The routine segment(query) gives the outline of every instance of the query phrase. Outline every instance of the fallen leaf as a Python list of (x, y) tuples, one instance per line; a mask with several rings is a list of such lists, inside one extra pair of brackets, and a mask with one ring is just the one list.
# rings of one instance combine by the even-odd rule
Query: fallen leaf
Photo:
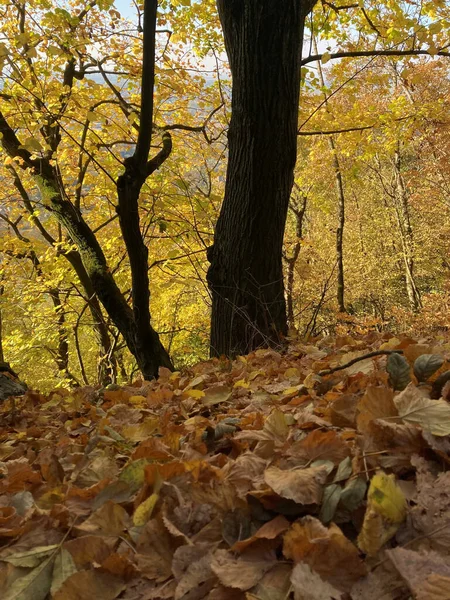
[(80, 571), (72, 575), (66, 580), (58, 591), (53, 597), (53, 600), (114, 600), (125, 589), (126, 585), (124, 581), (106, 572), (105, 573), (97, 569), (91, 570)]
[(213, 556), (211, 564), (211, 568), (214, 573), (222, 584), (227, 587), (236, 588), (245, 591), (256, 585), (262, 577), (276, 562), (275, 556), (270, 555), (266, 558), (259, 558), (245, 555), (235, 558), (226, 550), (216, 550)]
[(299, 563), (294, 566), (291, 577), (295, 600), (340, 600), (342, 593), (332, 585), (325, 581), (306, 563)]
[(292, 500), (300, 504), (314, 504), (319, 503), (322, 497), (323, 487), (329, 472), (328, 467), (324, 465), (305, 469), (293, 470), (283, 470), (276, 467), (269, 467), (264, 474), (264, 480), (274, 491), (282, 497)]
[(292, 559), (296, 563), (306, 563), (323, 579), (343, 591), (348, 591), (355, 582), (366, 574), (366, 568), (360, 557), (357, 549), (343, 534), (339, 527), (333, 523), (327, 528), (316, 518), (308, 516), (295, 522), (284, 536), (283, 554), (288, 559)]
[(450, 404), (444, 400), (433, 400), (423, 395), (419, 389), (411, 384), (395, 398), (395, 403), (400, 417), (405, 421), (419, 425), (425, 430), (437, 436), (443, 436), (450, 435)]

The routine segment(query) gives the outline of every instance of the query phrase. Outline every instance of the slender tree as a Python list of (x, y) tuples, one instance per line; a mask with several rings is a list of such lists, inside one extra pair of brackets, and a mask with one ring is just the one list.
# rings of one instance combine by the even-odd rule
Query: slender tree
[[(63, 75), (66, 92), (61, 96), (59, 110), (48, 115), (40, 130), (49, 151), (34, 153), (21, 139), (8, 120), (8, 112), (0, 111), (0, 133), (2, 147), (6, 154), (34, 179), (40, 191), (42, 204), (57, 220), (67, 233), (71, 241), (77, 248), (84, 268), (77, 270), (77, 275), (85, 271), (93, 291), (120, 332), (145, 378), (157, 377), (159, 366), (172, 367), (170, 359), (151, 323), (149, 305), (148, 252), (141, 233), (138, 204), (141, 189), (146, 180), (169, 156), (172, 146), (170, 133), (164, 132), (162, 138), (162, 148), (154, 157), (149, 159), (149, 154), (152, 137), (153, 96), (155, 65), (155, 36), (158, 0), (144, 0), (142, 77), (139, 130), (134, 153), (124, 161), (124, 171), (116, 182), (118, 201), (117, 211), (130, 265), (132, 284), (132, 307), (127, 300), (115, 281), (97, 237), (83, 216), (79, 203), (71, 201), (65, 191), (62, 175), (54, 159), (61, 140), (61, 126), (58, 116), (64, 113), (75, 79), (82, 80), (87, 72), (83, 66), (77, 68), (74, 57), (69, 54)], [(79, 25), (95, 2), (79, 12), (74, 21)], [(25, 54), (32, 78), (36, 78), (33, 69), (29, 48), (25, 46)], [(25, 20), (25, 7), (19, 4), (20, 23), (23, 30)], [(42, 100), (36, 98), (36, 109), (42, 109)], [(3, 99), (7, 105), (10, 98), (3, 93)]]
[(282, 264), (282, 244), (296, 159), (301, 57), (305, 19), (316, 0), (218, 0), (217, 4), (232, 75), (232, 114), (228, 136), (229, 153), (224, 201), (215, 231), (214, 244), (209, 251), (208, 281), (212, 294), (211, 355), (234, 355), (248, 352), (258, 346), (280, 344), (287, 332), (287, 323)]

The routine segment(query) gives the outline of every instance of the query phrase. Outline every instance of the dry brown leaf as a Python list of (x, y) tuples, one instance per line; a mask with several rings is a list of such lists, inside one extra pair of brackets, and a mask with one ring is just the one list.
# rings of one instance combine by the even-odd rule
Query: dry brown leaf
[(179, 579), (175, 592), (174, 600), (180, 600), (183, 598), (189, 598), (189, 600), (201, 600), (217, 583), (217, 579), (211, 569), (212, 552), (209, 552), (187, 565), (185, 570)]
[(349, 456), (350, 451), (347, 445), (335, 431), (323, 431), (316, 429), (310, 433), (302, 440), (293, 443), (287, 451), (286, 454), (305, 461), (305, 463), (310, 463), (316, 460), (325, 460), (330, 461), (337, 465), (344, 459)]
[(54, 600), (114, 600), (125, 589), (126, 585), (123, 580), (108, 573), (97, 570), (86, 570), (77, 572), (66, 579), (59, 590), (53, 597)]
[(107, 543), (107, 537), (106, 539), (99, 536), (87, 535), (73, 540), (70, 540), (64, 544), (64, 548), (69, 551), (76, 565), (79, 570), (85, 569), (95, 563), (100, 564), (110, 555), (111, 549)]
[(427, 577), (425, 581), (416, 588), (416, 596), (417, 600), (450, 600), (450, 577), (446, 577), (433, 573)]
[(294, 523), (284, 537), (283, 553), (287, 559), (291, 559), (296, 563), (305, 562), (324, 579), (341, 590), (348, 591), (355, 582), (366, 574), (366, 568), (360, 557), (357, 549), (343, 534), (337, 525), (331, 524), (328, 529), (316, 518), (307, 516)]
[(324, 580), (306, 563), (297, 563), (292, 571), (291, 580), (294, 592), (294, 600), (340, 600), (342, 596), (342, 592), (338, 590), (333, 586)]
[(359, 431), (365, 434), (370, 432), (370, 424), (374, 419), (398, 416), (398, 411), (394, 403), (393, 396), (393, 391), (386, 387), (369, 387), (357, 406), (358, 413), (357, 420), (357, 427)]
[(151, 580), (162, 582), (168, 579), (172, 574), (172, 562), (174, 553), (176, 546), (164, 525), (160, 519), (152, 518), (145, 526), (138, 540), (136, 548), (137, 552), (136, 557), (138, 566), (144, 576)]
[(266, 523), (249, 538), (236, 542), (231, 548), (231, 550), (241, 552), (258, 540), (273, 540), (283, 533), (289, 528), (290, 524), (284, 516), (279, 515), (267, 523)]
[(284, 563), (278, 563), (263, 576), (260, 582), (247, 593), (247, 600), (287, 600), (290, 594), (291, 588), (291, 583), (290, 578), (292, 570), (292, 566)]
[[(418, 552), (398, 547), (387, 552), (387, 554), (394, 565), (413, 593), (422, 600), (443, 600), (444, 596), (439, 595), (442, 591), (442, 584), (446, 582), (450, 582), (450, 565), (447, 558), (440, 555), (434, 551)], [(435, 596), (428, 596), (424, 595), (427, 590), (433, 590), (434, 586)], [(448, 583), (447, 584), (447, 598), (450, 598)], [(429, 577), (433, 577), (430, 582)]]
[(450, 435), (450, 404), (444, 400), (433, 400), (423, 394), (425, 392), (411, 384), (395, 397), (395, 403), (397, 407), (399, 416), (405, 421), (418, 425), (427, 431), (437, 436), (445, 436)]
[(314, 467), (310, 467), (306, 469), (292, 470), (283, 470), (276, 467), (269, 467), (264, 474), (264, 481), (280, 496), (294, 501), (300, 504), (316, 504), (320, 502), (323, 491), (323, 486), (329, 473), (329, 468), (325, 465)]
[(227, 550), (217, 550), (214, 554), (211, 564), (211, 568), (222, 584), (226, 587), (236, 588), (244, 591), (249, 589), (258, 583), (266, 572), (273, 567), (276, 562), (274, 555), (270, 554), (261, 558), (244, 555), (237, 558), (233, 557)]
[(104, 535), (117, 536), (122, 535), (127, 528), (131, 525), (131, 520), (128, 514), (123, 507), (111, 501), (108, 501), (75, 529), (84, 533), (92, 533)]
[(263, 484), (263, 473), (268, 461), (252, 453), (248, 452), (237, 457), (236, 461), (230, 461), (224, 468), (223, 472), (227, 481), (233, 485), (239, 497), (244, 497), (252, 489), (257, 489)]
[(331, 423), (336, 427), (344, 428), (349, 427), (356, 427), (356, 421), (358, 398), (357, 394), (347, 394), (349, 395), (344, 395), (334, 401), (330, 408)]

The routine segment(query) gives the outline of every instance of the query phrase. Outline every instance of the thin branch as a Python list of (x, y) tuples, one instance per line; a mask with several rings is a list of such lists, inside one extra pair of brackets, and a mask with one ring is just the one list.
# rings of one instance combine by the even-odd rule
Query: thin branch
[(145, 177), (149, 176), (163, 164), (170, 154), (172, 149), (172, 140), (171, 135), (167, 132), (165, 132), (162, 137), (163, 146), (159, 153), (154, 157), (148, 161), (147, 161)]
[(344, 58), (369, 57), (388, 56), (417, 56), (421, 55), (430, 56), (450, 56), (450, 52), (442, 50), (432, 54), (427, 50), (414, 50), (384, 50), (362, 51), (343, 51), (329, 54), (327, 53), (313, 55), (304, 58), (301, 62), (302, 66), (310, 63), (322, 60), (324, 54), (326, 55), (329, 60)]
[(355, 358), (344, 364), (336, 367), (319, 371), (318, 374), (320, 376), (328, 375), (340, 370), (347, 368), (358, 362), (369, 358), (383, 355), (398, 354), (403, 354), (403, 350), (377, 350), (379, 351), (374, 351)]

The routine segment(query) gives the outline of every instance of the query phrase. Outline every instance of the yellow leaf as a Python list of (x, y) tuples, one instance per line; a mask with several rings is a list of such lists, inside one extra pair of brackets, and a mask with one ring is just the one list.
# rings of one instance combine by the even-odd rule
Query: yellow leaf
[(388, 475), (381, 471), (372, 477), (368, 493), (368, 499), (369, 505), (373, 507), (376, 511), (390, 521), (399, 524), (403, 521), (406, 515), (406, 501), (403, 493), (396, 483), (394, 474)]
[(135, 396), (131, 396), (128, 400), (130, 404), (143, 407), (148, 407), (147, 398), (141, 395), (137, 395)]
[(205, 396), (205, 392), (202, 390), (192, 389), (184, 392), (184, 395), (187, 396), (197, 399), (199, 399)]
[(250, 386), (248, 382), (243, 379), (242, 379), (235, 382), (233, 387), (238, 388), (249, 388)]
[(159, 498), (159, 493), (153, 493), (150, 497), (139, 505), (135, 511), (133, 517), (133, 524), (138, 527), (145, 525), (150, 518), (152, 514), (154, 508)]
[(371, 556), (375, 555), (386, 542), (394, 536), (399, 526), (406, 517), (406, 501), (402, 491), (396, 484), (394, 475), (388, 475), (383, 472), (375, 474), (371, 481), (368, 493), (368, 500), (367, 507), (362, 528), (358, 538), (358, 545), (362, 551)]

